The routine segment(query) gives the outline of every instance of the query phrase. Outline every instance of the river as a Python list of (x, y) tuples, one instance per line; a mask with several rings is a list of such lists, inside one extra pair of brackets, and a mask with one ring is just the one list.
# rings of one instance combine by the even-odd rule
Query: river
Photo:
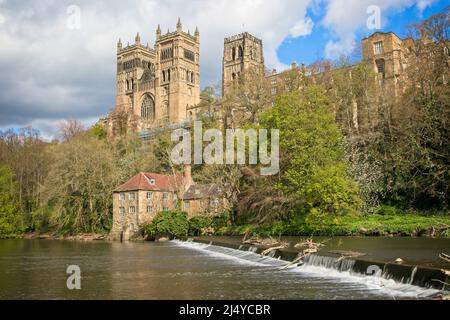
[[(212, 248), (202, 244), (177, 242), (159, 243), (141, 243), (93, 242), (89, 243), (43, 240), (0, 240), (0, 299), (407, 299), (426, 298), (436, 293), (435, 290), (422, 288), (376, 277), (362, 276), (314, 266), (302, 266), (294, 269), (282, 270), (285, 262), (260, 256), (250, 252), (244, 253), (232, 249)], [(414, 259), (420, 260), (421, 250), (425, 262), (430, 264), (434, 253), (450, 247), (450, 240), (425, 239), (421, 244), (402, 254), (412, 254)], [(66, 272), (69, 265), (79, 266), (81, 271), (81, 290), (68, 290), (66, 283), (68, 276)], [(378, 240), (378, 251), (387, 245), (384, 240), (373, 239), (372, 251)], [(390, 239), (394, 250), (399, 250), (398, 239)]]

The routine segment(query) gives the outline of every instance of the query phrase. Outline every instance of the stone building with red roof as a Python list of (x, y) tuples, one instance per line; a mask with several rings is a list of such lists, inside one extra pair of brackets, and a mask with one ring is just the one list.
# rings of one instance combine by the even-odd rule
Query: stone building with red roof
[(170, 211), (176, 209), (178, 201), (182, 199), (185, 191), (193, 184), (190, 171), (190, 168), (186, 168), (184, 176), (180, 175), (164, 175), (153, 173), (147, 173), (141, 172), (122, 185), (116, 188), (113, 193), (113, 226), (111, 232), (111, 239), (127, 241), (138, 235), (144, 225), (152, 222), (157, 213), (163, 211)]

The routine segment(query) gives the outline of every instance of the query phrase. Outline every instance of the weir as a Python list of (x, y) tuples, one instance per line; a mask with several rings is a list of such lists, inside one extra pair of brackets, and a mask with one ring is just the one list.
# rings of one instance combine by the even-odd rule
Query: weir
[(429, 297), (449, 288), (444, 288), (441, 282), (449, 282), (445, 275), (440, 269), (379, 261), (360, 258), (345, 258), (329, 253), (323, 253), (306, 256), (301, 264), (289, 264), (299, 257), (300, 252), (289, 250), (274, 250), (267, 256), (261, 255), (265, 248), (231, 243), (206, 241), (198, 239), (189, 239), (185, 241), (176, 241), (177, 244), (227, 259), (233, 259), (236, 263), (251, 264), (258, 266), (267, 266), (276, 268), (281, 272), (294, 272), (311, 277), (328, 278), (333, 278), (341, 282), (356, 282), (374, 290), (381, 290), (393, 296), (406, 297)]

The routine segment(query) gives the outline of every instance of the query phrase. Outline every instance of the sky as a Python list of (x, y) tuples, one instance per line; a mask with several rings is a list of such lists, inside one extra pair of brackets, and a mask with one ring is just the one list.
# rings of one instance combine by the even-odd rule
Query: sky
[(406, 26), (443, 10), (447, 0), (195, 0), (69, 0), (0, 0), (0, 130), (30, 126), (39, 130), (45, 139), (56, 137), (59, 123), (65, 119), (76, 119), (88, 126), (94, 124), (114, 108), (115, 94), (116, 47), (119, 37), (124, 44), (133, 42), (137, 31), (141, 36), (141, 43), (154, 44), (156, 27), (160, 24), (163, 31), (174, 30), (179, 16), (183, 24), (183, 29), (192, 33), (198, 26), (201, 39), (201, 87), (220, 84), (223, 49), (223, 38), (245, 31), (249, 32), (263, 40), (266, 65), (269, 69), (284, 70), (293, 62), (309, 64), (319, 59), (335, 59), (344, 54), (351, 54), (362, 38), (376, 31), (394, 31), (401, 37), (406, 35)]

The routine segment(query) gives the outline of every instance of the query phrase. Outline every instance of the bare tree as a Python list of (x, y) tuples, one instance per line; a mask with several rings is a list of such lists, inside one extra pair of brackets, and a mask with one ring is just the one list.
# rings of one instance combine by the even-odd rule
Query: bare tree
[(79, 121), (75, 119), (69, 119), (60, 123), (59, 126), (58, 132), (60, 137), (62, 141), (68, 141), (72, 139), (85, 133), (86, 129), (84, 125)]

